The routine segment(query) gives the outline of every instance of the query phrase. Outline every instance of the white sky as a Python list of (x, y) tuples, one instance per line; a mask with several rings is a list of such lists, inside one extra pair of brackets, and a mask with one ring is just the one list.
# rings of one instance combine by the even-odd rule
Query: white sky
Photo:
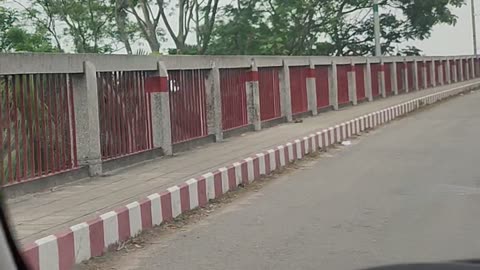
[[(408, 45), (414, 45), (421, 49), (425, 55), (456, 55), (473, 54), (471, 14), (470, 0), (466, 0), (467, 4), (459, 9), (455, 9), (454, 12), (458, 17), (458, 22), (456, 26), (440, 25), (435, 26), (431, 36), (429, 39), (422, 41), (415, 41), (404, 43), (401, 47)], [(164, 51), (168, 48), (174, 48), (174, 43), (169, 37), (167, 42), (162, 44), (162, 51)], [(143, 41), (135, 43), (135, 47), (142, 48), (149, 51), (148, 44)], [(476, 0), (477, 15), (480, 15), (480, 0)], [(480, 16), (477, 16), (477, 30), (480, 31)], [(171, 20), (172, 27), (176, 29), (176, 20)], [(14, 5), (12, 0), (6, 0), (7, 5)], [(194, 38), (193, 32), (189, 34), (189, 40)], [(223, 4), (230, 2), (232, 0), (222, 0)], [(28, 0), (20, 0), (20, 2), (26, 3)], [(65, 48), (69, 50), (70, 45)]]
[[(456, 9), (454, 13), (458, 16), (458, 21), (455, 26), (439, 25), (435, 26), (433, 30), (432, 35), (428, 40), (411, 42), (407, 45), (414, 45), (423, 50), (425, 54), (434, 56), (439, 55), (460, 55), (473, 54), (473, 45), (471, 15), (471, 9), (470, 0), (467, 0), (468, 4), (459, 9)], [(480, 13), (480, 0), (475, 0), (477, 27), (477, 33), (479, 33)]]

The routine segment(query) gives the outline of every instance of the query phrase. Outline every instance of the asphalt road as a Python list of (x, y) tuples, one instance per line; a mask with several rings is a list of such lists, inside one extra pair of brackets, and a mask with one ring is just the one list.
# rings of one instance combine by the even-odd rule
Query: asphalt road
[(434, 262), (469, 259), (480, 259), (480, 92), (475, 92), (455, 99), (400, 120), (358, 139), (350, 146), (323, 157), (304, 163), (300, 169), (280, 177), (256, 192), (252, 192), (198, 223), (172, 234), (151, 240), (152, 244), (143, 250), (113, 259), (106, 269), (173, 269), (238, 270), (271, 269), (280, 270), (303, 269), (356, 269), (401, 263)]

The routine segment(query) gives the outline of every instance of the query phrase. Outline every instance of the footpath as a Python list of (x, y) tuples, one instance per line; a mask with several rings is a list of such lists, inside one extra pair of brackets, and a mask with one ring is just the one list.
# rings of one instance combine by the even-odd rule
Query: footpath
[(44, 192), (19, 197), (8, 200), (8, 205), (18, 240), (23, 244), (28, 243), (90, 219), (107, 212), (118, 206), (124, 205), (142, 198), (155, 192), (160, 192), (174, 185), (182, 183), (191, 178), (196, 177), (273, 147), (357, 117), (402, 103), (413, 99), (456, 87), (480, 82), (479, 79), (403, 94), (343, 108), (337, 111), (320, 112), (319, 116), (304, 118), (302, 123), (286, 123), (257, 132), (250, 132), (237, 136), (229, 138), (220, 143), (212, 143), (169, 157), (160, 158), (122, 169), (101, 177), (82, 180)]

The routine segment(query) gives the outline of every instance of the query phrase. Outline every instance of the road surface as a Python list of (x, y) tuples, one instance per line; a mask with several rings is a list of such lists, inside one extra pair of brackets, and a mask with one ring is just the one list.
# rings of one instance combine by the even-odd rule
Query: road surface
[(279, 177), (257, 192), (251, 192), (198, 223), (172, 234), (149, 240), (152, 244), (142, 250), (120, 257), (116, 257), (106, 264), (112, 269), (130, 270), (157, 269), (253, 270), (260, 269), (290, 270), (295, 269), (356, 269), (401, 263), (434, 262), (480, 258), (480, 92), (475, 92), (452, 100), (395, 122), (355, 141), (352, 145), (330, 155), (303, 163), (302, 168)]

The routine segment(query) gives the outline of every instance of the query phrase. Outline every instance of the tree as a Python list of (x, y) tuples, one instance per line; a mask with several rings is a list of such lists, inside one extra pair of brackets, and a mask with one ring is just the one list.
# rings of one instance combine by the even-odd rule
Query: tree
[(128, 29), (129, 24), (128, 15), (126, 11), (128, 8), (128, 0), (115, 0), (115, 19), (116, 25), (118, 29), (118, 38), (124, 45), (128, 55), (133, 53), (132, 48), (130, 41), (131, 37), (134, 33)]
[(41, 27), (37, 27), (33, 33), (29, 32), (22, 27), (19, 22), (20, 15), (12, 10), (0, 7), (0, 52), (17, 52), (21, 51), (30, 52), (50, 52), (59, 51), (53, 47), (51, 41), (46, 33), (45, 29)]
[[(464, 0), (424, 0), (420, 1), (416, 0), (384, 0), (379, 2), (383, 12), (381, 15), (381, 22), (382, 30), (381, 34), (382, 50), (385, 54), (390, 54), (394, 53), (395, 47), (394, 45), (411, 40), (419, 39), (421, 40), (430, 37), (434, 25), (441, 24), (445, 24), (452, 25), (456, 23), (456, 16), (451, 12), (452, 7), (459, 7), (464, 4)], [(332, 14), (329, 27), (327, 28), (326, 35), (333, 45), (333, 54), (338, 55), (359, 55), (372, 54), (374, 50), (373, 23), (371, 14), (372, 6), (370, 0), (341, 0), (339, 1), (331, 1), (328, 12)]]
[[(117, 0), (117, 14), (130, 14), (135, 18), (136, 24), (136, 29), (140, 34), (147, 42), (152, 52), (158, 53), (160, 49), (160, 45), (164, 38), (165, 32), (161, 29), (159, 29), (159, 25), (163, 8), (163, 1), (159, 0), (155, 1), (151, 0)], [(117, 16), (117, 25), (120, 23), (119, 31), (120, 35), (124, 40), (128, 35), (126, 29), (122, 25), (127, 25), (129, 21), (128, 16), (120, 15), (122, 16)]]
[[(230, 5), (226, 7), (224, 16), (219, 20), (208, 52), (212, 54), (233, 52), (241, 54), (272, 54), (295, 55), (315, 54), (320, 55), (362, 55), (371, 54), (374, 49), (374, 41), (372, 13), (372, 0), (325, 0), (321, 1), (311, 0), (236, 0), (237, 6)], [(452, 12), (452, 8), (464, 5), (464, 0), (382, 0), (380, 4), (382, 11), (381, 17), (382, 33), (382, 49), (387, 54), (393, 54), (397, 45), (410, 40), (429, 38), (434, 25), (441, 24), (455, 25), (456, 17)], [(399, 51), (411, 53), (417, 50)]]
[(54, 40), (58, 51), (63, 51), (60, 39), (62, 39), (57, 31), (55, 15), (53, 11), (52, 2), (47, 0), (39, 0), (31, 2), (30, 5), (25, 5), (22, 1), (12, 0), (16, 3), (21, 7), (24, 11), (22, 15), (26, 21), (32, 21), (31, 27), (37, 28), (41, 28), (48, 32), (48, 36)]
[(113, 21), (115, 16), (114, 7), (109, 1), (97, 0), (50, 0), (54, 4), (53, 8), (54, 12), (59, 18), (63, 22), (68, 26), (64, 28), (64, 33), (72, 37), (76, 52), (83, 53), (107, 53), (113, 51), (112, 40), (114, 37), (114, 25)]
[(210, 53), (215, 54), (220, 47), (221, 53), (231, 51), (241, 54), (270, 54), (293, 55), (302, 55), (311, 53), (315, 49), (314, 45), (321, 36), (324, 27), (327, 22), (324, 11), (325, 6), (324, 1), (318, 0), (262, 0), (258, 1), (250, 0), (237, 0), (237, 6), (230, 5), (226, 7), (225, 17), (221, 20), (214, 33)]
[[(32, 20), (35, 26), (40, 26), (54, 39), (58, 49), (62, 48), (61, 42), (62, 36), (65, 37), (67, 42), (72, 42), (75, 48), (75, 52), (82, 53), (108, 53), (114, 51), (114, 46), (117, 40), (115, 19), (115, 2), (108, 0), (30, 0), (30, 5), (25, 5), (19, 1), (17, 3), (24, 8), (25, 15)], [(64, 33), (60, 34), (57, 30), (60, 24)]]

